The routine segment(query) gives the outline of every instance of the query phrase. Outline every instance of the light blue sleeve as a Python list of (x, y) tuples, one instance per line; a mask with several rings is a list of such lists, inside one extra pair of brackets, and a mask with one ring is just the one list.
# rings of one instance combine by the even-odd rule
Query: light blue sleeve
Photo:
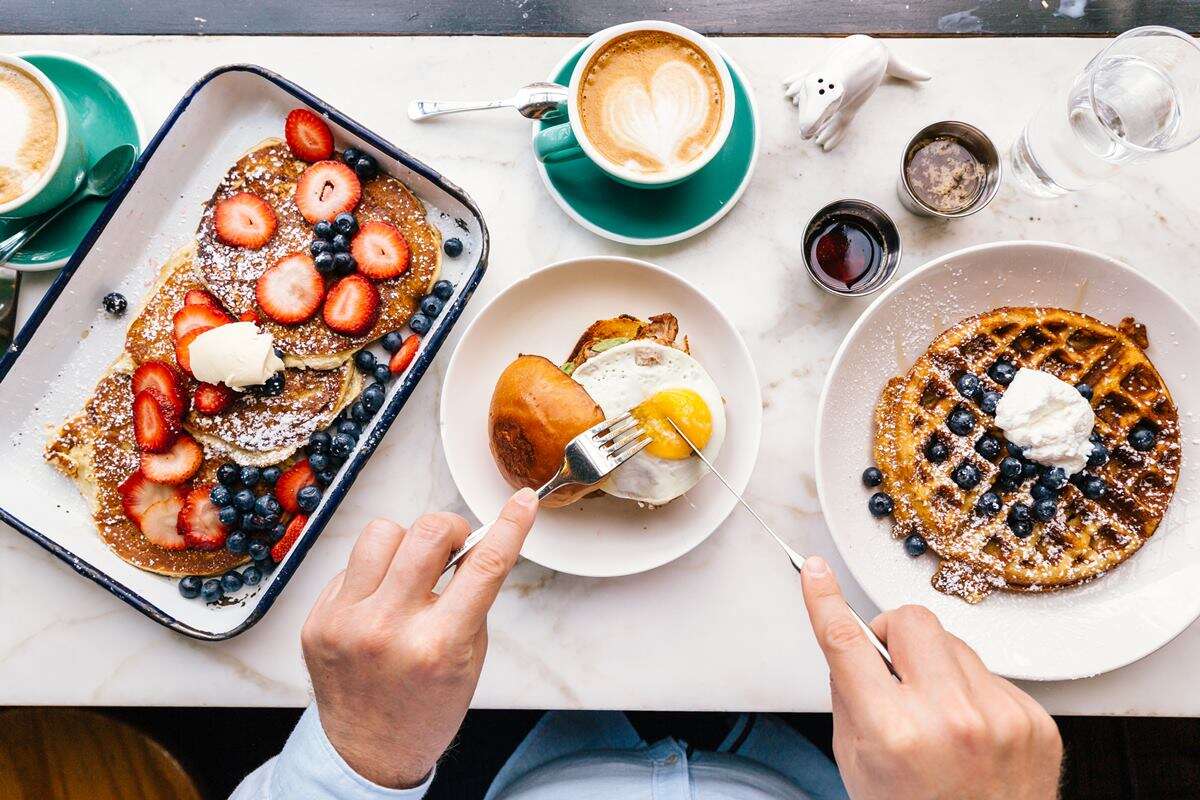
[(371, 800), (422, 800), (434, 778), (432, 772), (423, 784), (412, 789), (396, 790), (379, 786), (358, 775), (337, 753), (322, 729), (315, 705), (309, 705), (279, 755), (268, 761), (244, 779), (231, 795), (230, 800)]

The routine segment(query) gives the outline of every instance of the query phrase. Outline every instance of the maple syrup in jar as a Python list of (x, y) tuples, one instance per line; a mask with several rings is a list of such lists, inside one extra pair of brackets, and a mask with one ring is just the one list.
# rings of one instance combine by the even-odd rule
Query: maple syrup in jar
[(834, 217), (825, 222), (809, 243), (809, 260), (822, 280), (836, 289), (844, 291), (853, 290), (856, 285), (869, 278), (877, 271), (882, 261), (882, 245), (865, 226), (849, 218)]

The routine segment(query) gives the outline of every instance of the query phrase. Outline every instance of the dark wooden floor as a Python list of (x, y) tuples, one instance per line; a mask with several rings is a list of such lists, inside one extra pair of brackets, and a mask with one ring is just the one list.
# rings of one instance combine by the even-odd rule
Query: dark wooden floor
[[(1068, 753), (1063, 800), (1194, 800), (1200, 796), (1200, 720), (1160, 718), (1063, 717), (1058, 720)], [(169, 749), (187, 768), (209, 800), (225, 798), (245, 774), (279, 751), (300, 712), (295, 710), (209, 709), (107, 709), (107, 713), (143, 729)], [(459, 740), (443, 762), (428, 800), (471, 800), (482, 797), (487, 785), (514, 748), (540, 716), (540, 712), (484, 711), (470, 713)], [(638, 714), (633, 720), (645, 739), (654, 739), (670, 734), (699, 743), (713, 738), (721, 722), (719, 714)], [(785, 717), (828, 754), (831, 731), (830, 717), (822, 714), (798, 714)]]

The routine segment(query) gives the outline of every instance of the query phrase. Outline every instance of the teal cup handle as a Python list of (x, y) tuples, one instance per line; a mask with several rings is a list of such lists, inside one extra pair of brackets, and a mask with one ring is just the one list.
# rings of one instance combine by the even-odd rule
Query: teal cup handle
[(550, 164), (559, 163), (585, 156), (569, 121), (540, 131), (534, 139), (534, 146), (535, 154), (540, 162)]

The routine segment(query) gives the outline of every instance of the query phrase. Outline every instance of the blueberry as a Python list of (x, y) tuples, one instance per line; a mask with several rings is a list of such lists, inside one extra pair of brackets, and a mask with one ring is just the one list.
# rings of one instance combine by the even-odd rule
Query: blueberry
[(323, 431), (316, 431), (310, 435), (306, 451), (310, 455), (316, 453), (324, 453), (328, 452), (331, 438), (330, 434)]
[(271, 375), (258, 390), (261, 395), (271, 397), (278, 396), (282, 394), (285, 384), (285, 370), (279, 370)]
[(1047, 501), (1052, 501), (1056, 500), (1058, 495), (1056, 491), (1047, 486), (1043, 483), (1037, 481), (1030, 489), (1030, 493), (1034, 501), (1038, 502)]
[(221, 581), (216, 579), (206, 579), (202, 585), (200, 595), (204, 602), (213, 602), (219, 599), (223, 596), (224, 592)]
[(348, 212), (341, 212), (333, 219), (333, 227), (338, 233), (351, 238), (358, 231), (358, 225), (354, 215)]
[(210, 490), (210, 499), (217, 507), (228, 506), (232, 500), (232, 493), (229, 487), (222, 484), (217, 484)]
[(239, 476), (239, 481), (244, 487), (251, 488), (257, 486), (261, 479), (261, 471), (258, 467), (252, 466), (244, 466), (240, 469)]
[(385, 399), (385, 391), (383, 386), (378, 383), (373, 383), (364, 390), (360, 397), (360, 401), (369, 413), (373, 414), (381, 408)]
[(1018, 521), (1013, 521), (1009, 520), (1009, 527), (1018, 538), (1025, 538), (1031, 535), (1033, 531), (1033, 524), (1032, 520)]
[(330, 246), (331, 250), (335, 255), (339, 253), (349, 253), (350, 241), (348, 237), (341, 233), (336, 233), (330, 240)]
[[(1018, 537), (1023, 537), (1028, 535), (1032, 530), (1032, 509), (1028, 504), (1022, 503), (1016, 503), (1009, 510), (1007, 517), (1007, 522), (1009, 526)], [(1028, 526), (1028, 531), (1024, 531), (1025, 526)]]
[(282, 539), (286, 532), (286, 526), (282, 523), (277, 524), (269, 531), (269, 535), (271, 543), (277, 542)]
[(240, 515), (239, 510), (230, 505), (220, 507), (218, 514), (218, 519), (222, 525), (228, 528), (237, 525), (240, 520)]
[(990, 434), (985, 434), (975, 443), (975, 449), (980, 455), (989, 460), (993, 460), (1000, 455), (1002, 448), (1002, 444), (998, 438)]
[(1056, 492), (1064, 488), (1068, 482), (1068, 476), (1065, 470), (1060, 467), (1056, 467), (1049, 470), (1039, 478), (1039, 482)]
[(883, 492), (877, 492), (870, 497), (868, 503), (868, 508), (871, 514), (876, 517), (884, 517), (890, 515), (895, 507), (892, 498), (887, 494)]
[(375, 177), (378, 172), (378, 165), (372, 157), (366, 154), (362, 154), (353, 164), (353, 168), (356, 175), (362, 180), (369, 180)]
[(980, 397), (979, 404), (981, 411), (990, 416), (995, 416), (997, 405), (1001, 396), (998, 392), (992, 391), (984, 391)]
[(1096, 443), (1102, 443), (1102, 438), (1099, 433), (1099, 432), (1094, 429), (1093, 430), (1089, 437), (1089, 441)]
[(432, 319), (436, 318), (442, 311), (444, 305), (443, 301), (434, 296), (430, 295), (422, 299), (420, 305), (420, 309), (422, 314)]
[(1093, 443), (1092, 449), (1087, 461), (1087, 466), (1094, 468), (1104, 465), (1108, 461), (1109, 455), (1109, 451), (1103, 444), (1097, 443)]
[(382, 345), (387, 352), (394, 353), (399, 350), (403, 343), (403, 334), (399, 331), (392, 331), (384, 335), (382, 341)]
[(246, 553), (249, 540), (247, 533), (241, 530), (235, 530), (228, 535), (225, 542), (225, 549), (230, 553), (236, 555), (241, 555)]
[(327, 240), (317, 238), (310, 241), (310, 254), (315, 258), (321, 254), (329, 252), (331, 248), (330, 244)]
[(455, 237), (445, 240), (443, 244), (443, 249), (446, 255), (452, 258), (455, 258), (462, 254), (464, 248), (461, 240)]
[(372, 414), (365, 406), (361, 400), (356, 400), (351, 406), (352, 418), (357, 422), (364, 425), (370, 421)]
[(218, 482), (226, 486), (233, 486), (237, 484), (240, 472), (236, 464), (230, 463), (224, 463), (218, 469), (216, 475)]
[(979, 395), (982, 388), (981, 382), (977, 376), (969, 373), (965, 373), (956, 380), (956, 386), (957, 390), (961, 396), (967, 399), (974, 399)]
[(994, 363), (988, 371), (988, 376), (997, 383), (1001, 385), (1008, 385), (1014, 378), (1016, 374), (1016, 367), (1009, 361), (1002, 359)]
[(910, 534), (904, 541), (904, 548), (907, 555), (914, 558), (921, 556), (927, 551), (927, 544), (924, 538), (918, 534)]
[(336, 266), (334, 254), (330, 252), (322, 252), (314, 256), (314, 266), (321, 274), (328, 274), (333, 272)]
[(1057, 507), (1054, 501), (1046, 498), (1035, 503), (1033, 507), (1033, 514), (1036, 519), (1042, 522), (1048, 522), (1053, 519), (1057, 511)]
[(256, 559), (254, 562), (254, 566), (258, 567), (264, 575), (272, 573), (277, 565), (268, 552), (262, 559)]
[(1140, 452), (1147, 452), (1154, 448), (1156, 441), (1155, 432), (1148, 424), (1140, 423), (1132, 428), (1128, 435), (1128, 441), (1131, 447)]
[(1001, 508), (1001, 499), (997, 493), (993, 491), (989, 491), (982, 494), (978, 499), (975, 505), (975, 513), (985, 516), (993, 516), (999, 512)]
[(1087, 476), (1082, 483), (1081, 490), (1084, 496), (1093, 500), (1098, 500), (1105, 496), (1107, 489), (1106, 485), (1102, 479), (1096, 476)]
[(354, 269), (355, 262), (352, 256), (347, 252), (339, 252), (334, 255), (334, 268), (336, 272), (343, 274), (348, 273)]
[(250, 586), (256, 586), (262, 579), (263, 575), (262, 571), (259, 567), (252, 564), (244, 569), (241, 574), (242, 579), (245, 585)]
[(423, 335), (429, 331), (431, 327), (431, 319), (423, 314), (418, 313), (413, 315), (408, 324), (410, 329), (416, 334)]
[(1009, 455), (1019, 459), (1023, 458), (1023, 448), (1010, 441), (1006, 442), (1006, 448)]
[(996, 483), (996, 488), (1001, 491), (1006, 493), (1015, 491), (1020, 487), (1022, 482), (1020, 478), (1011, 478), (1000, 476)]
[(354, 447), (355, 443), (355, 439), (348, 435), (343, 433), (339, 433), (333, 437), (331, 445), (331, 453), (342, 458), (347, 457)]
[(298, 493), (296, 499), (297, 505), (304, 513), (309, 514), (315, 511), (322, 497), (322, 493), (319, 487), (310, 485), (301, 489)]
[(357, 439), (361, 431), (360, 425), (352, 418), (345, 419), (338, 423), (337, 428), (337, 433), (345, 434)]
[(181, 579), (178, 586), (181, 596), (188, 599), (192, 599), (200, 596), (202, 582), (202, 578), (195, 575), (190, 575)]
[(961, 489), (968, 490), (975, 488), (980, 482), (982, 478), (981, 472), (975, 465), (968, 462), (964, 462), (953, 470), (951, 477)]
[(1093, 397), (1093, 389), (1089, 384), (1081, 382), (1075, 385), (1075, 387), (1081, 396), (1086, 400), (1091, 401)]
[(1030, 479), (1034, 477), (1038, 474), (1039, 469), (1038, 465), (1033, 462), (1025, 461), (1022, 464), (1022, 479)]
[(333, 482), (336, 476), (337, 471), (337, 467), (330, 467), (329, 469), (323, 470), (317, 473), (317, 479), (320, 484), (327, 486)]
[(925, 449), (925, 457), (932, 463), (940, 463), (946, 460), (949, 454), (949, 450), (947, 446), (939, 440), (935, 438), (930, 440)]
[(253, 507), (256, 499), (254, 493), (248, 489), (242, 489), (234, 494), (232, 501), (233, 507), (240, 511), (249, 512)]
[(235, 592), (243, 587), (243, 580), (241, 574), (235, 570), (230, 570), (223, 574), (220, 580), (222, 588), (229, 593)]
[(947, 427), (954, 433), (961, 436), (967, 435), (974, 429), (976, 420), (973, 413), (968, 409), (962, 406), (957, 406), (950, 414), (947, 420)]
[(274, 516), (278, 516), (282, 510), (279, 501), (271, 494), (263, 494), (258, 497), (255, 503), (254, 512), (259, 515), (266, 517)]
[(248, 552), (252, 560), (256, 562), (269, 555), (270, 551), (270, 546), (264, 541), (260, 539), (255, 539), (250, 542), (248, 548)]
[(875, 487), (881, 485), (883, 478), (883, 474), (877, 467), (868, 467), (862, 474), (861, 479), (863, 484), (868, 487)]
[(1001, 475), (1008, 478), (1018, 478), (1022, 476), (1023, 468), (1022, 462), (1018, 459), (1011, 456), (1007, 456), (999, 463), (999, 470)]
[(240, 522), (241, 527), (248, 533), (256, 533), (261, 532), (264, 521), (264, 517), (257, 515), (251, 512), (242, 515)]
[(360, 350), (355, 354), (354, 359), (356, 367), (362, 372), (367, 373), (371, 373), (376, 365), (376, 359), (374, 354), (368, 350)]
[(319, 472), (328, 467), (330, 462), (327, 454), (323, 453), (315, 453), (308, 456), (308, 461), (310, 466), (314, 472)]
[(127, 299), (121, 294), (117, 292), (110, 292), (104, 296), (102, 301), (105, 311), (112, 316), (122, 316), (126, 311), (128, 307)]
[(443, 301), (447, 301), (453, 296), (454, 286), (449, 280), (439, 280), (433, 286), (431, 292), (433, 296)]
[(261, 475), (262, 482), (269, 486), (274, 486), (283, 472), (278, 466), (272, 466), (263, 469)]
[(319, 221), (314, 226), (314, 233), (316, 237), (325, 240), (329, 240), (334, 234), (334, 230), (330, 221)]
[(359, 149), (352, 147), (347, 147), (342, 153), (342, 159), (345, 164), (352, 167), (363, 154)]
[(373, 376), (379, 384), (385, 384), (391, 379), (391, 373), (388, 364), (384, 363), (378, 363), (373, 372)]

